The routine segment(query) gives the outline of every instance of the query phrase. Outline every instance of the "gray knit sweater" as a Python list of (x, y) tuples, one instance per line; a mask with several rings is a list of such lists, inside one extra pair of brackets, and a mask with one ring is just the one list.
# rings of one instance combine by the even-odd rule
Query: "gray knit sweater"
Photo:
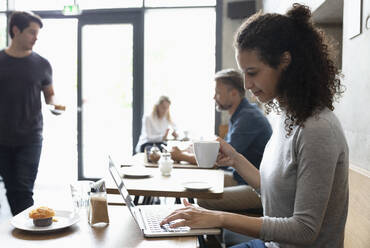
[(343, 247), (344, 231), (348, 208), (348, 167), (349, 163), (347, 143), (340, 123), (332, 111), (325, 109), (318, 116), (307, 119), (303, 127), (294, 128), (291, 136), (287, 137), (284, 127), (285, 115), (281, 115), (274, 130), (271, 138), (266, 147), (260, 169), (261, 177), (261, 196), (264, 209), (263, 225), (260, 235), (263, 240), (272, 242), (266, 242), (266, 247), (329, 247), (334, 248)]

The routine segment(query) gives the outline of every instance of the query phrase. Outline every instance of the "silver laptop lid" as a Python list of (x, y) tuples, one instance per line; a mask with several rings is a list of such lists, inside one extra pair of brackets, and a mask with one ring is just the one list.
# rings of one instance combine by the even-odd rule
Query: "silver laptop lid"
[(137, 216), (138, 212), (134, 203), (128, 192), (120, 175), (110, 156), (109, 157), (109, 169), (110, 173), (114, 180), (116, 185), (128, 208), (131, 214), (134, 218), (138, 225), (142, 228), (142, 221), (139, 221)]
[[(178, 232), (173, 231), (156, 233), (157, 232), (153, 232), (146, 228), (146, 225), (140, 210), (140, 207), (136, 207), (131, 198), (125, 186), (122, 178), (119, 173), (110, 156), (109, 157), (109, 169), (110, 173), (114, 180), (121, 195), (125, 201), (128, 208), (135, 221), (143, 232), (144, 236), (149, 237), (156, 237), (179, 236), (191, 236), (207, 234), (214, 235), (220, 234), (220, 228), (195, 229), (191, 229), (185, 232), (183, 231)], [(160, 207), (159, 205), (149, 206), (155, 208)], [(168, 208), (167, 206), (164, 207)]]

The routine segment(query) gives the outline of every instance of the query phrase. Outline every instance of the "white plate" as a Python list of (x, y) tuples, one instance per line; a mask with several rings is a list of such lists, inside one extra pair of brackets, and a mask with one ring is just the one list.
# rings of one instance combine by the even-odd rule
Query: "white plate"
[(209, 184), (210, 183), (199, 181), (190, 181), (192, 182), (187, 182), (183, 183), (183, 185), (186, 189), (191, 190), (207, 190), (211, 188), (213, 186)]
[(48, 232), (57, 230), (65, 228), (73, 225), (79, 221), (80, 220), (80, 216), (78, 214), (71, 211), (59, 210), (55, 210), (55, 214), (54, 219), (59, 220), (56, 222), (52, 221), (54, 222), (49, 226), (45, 227), (38, 227), (33, 224), (33, 220), (29, 217), (29, 212), (35, 207), (32, 207), (27, 209), (15, 216), (11, 219), (11, 224), (16, 228), (27, 231), (36, 232)]
[(52, 109), (50, 109), (51, 112), (56, 115), (59, 115), (65, 112), (64, 110)]
[(144, 167), (136, 168), (138, 167), (127, 167), (125, 168), (121, 168), (121, 172), (122, 176), (127, 177), (148, 177), (152, 175), (150, 171), (151, 170), (148, 170)]

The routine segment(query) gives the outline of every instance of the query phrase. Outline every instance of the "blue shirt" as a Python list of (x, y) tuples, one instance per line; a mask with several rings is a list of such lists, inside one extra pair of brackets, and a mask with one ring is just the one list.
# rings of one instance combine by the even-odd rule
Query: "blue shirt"
[[(250, 104), (246, 98), (243, 98), (238, 107), (231, 117), (229, 123), (229, 128), (225, 140), (247, 159), (258, 169), (260, 165), (265, 147), (272, 134), (272, 130), (268, 120), (267, 119), (256, 105)], [(232, 170), (234, 178), (240, 184), (246, 184), (246, 183), (233, 167)]]

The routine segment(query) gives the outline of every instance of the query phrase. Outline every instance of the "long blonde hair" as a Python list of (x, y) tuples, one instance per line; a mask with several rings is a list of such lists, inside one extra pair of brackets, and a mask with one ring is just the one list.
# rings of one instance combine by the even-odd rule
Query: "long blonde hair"
[[(152, 117), (154, 118), (158, 118), (159, 120), (159, 111), (158, 109), (159, 105), (163, 103), (163, 102), (167, 102), (167, 103), (171, 104), (171, 102), (169, 98), (170, 97), (165, 96), (161, 96), (158, 101), (154, 106), (152, 112)], [(167, 120), (171, 123), (172, 123), (171, 117), (170, 116), (170, 112), (168, 111), (166, 115)]]

